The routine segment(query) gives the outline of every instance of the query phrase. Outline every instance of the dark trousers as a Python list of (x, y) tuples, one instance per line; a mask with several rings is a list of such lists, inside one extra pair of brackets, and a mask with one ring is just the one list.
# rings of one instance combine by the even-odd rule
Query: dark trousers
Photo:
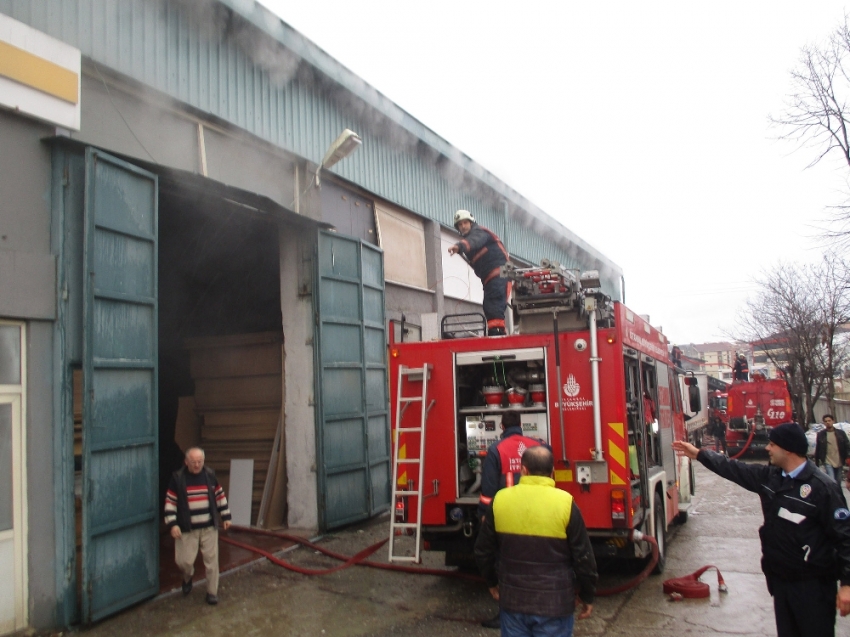
[(819, 580), (815, 579), (790, 582), (770, 577), (768, 587), (774, 599), (774, 606), (778, 637), (834, 637), (835, 633), (837, 584), (836, 580)]
[(504, 327), (504, 321), (507, 302), (507, 279), (499, 277), (495, 277), (486, 283), (483, 287), (483, 309), (485, 317), (488, 322), (492, 320), (502, 320), (501, 326)]

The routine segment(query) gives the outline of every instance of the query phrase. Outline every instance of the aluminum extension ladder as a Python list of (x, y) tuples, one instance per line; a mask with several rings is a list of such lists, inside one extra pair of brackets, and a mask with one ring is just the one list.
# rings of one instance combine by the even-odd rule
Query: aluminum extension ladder
[[(432, 365), (426, 364), (418, 369), (399, 365), (396, 404), (396, 419), (394, 432), (393, 451), (392, 492), (394, 506), (399, 497), (408, 496), (408, 505), (414, 497), (416, 511), (415, 522), (397, 521), (395, 506), (391, 512), (389, 539), (389, 562), (420, 562), (421, 517), (423, 493), (424, 461), (427, 416), (435, 401), (427, 402), (428, 392), (428, 382)], [(414, 531), (414, 556), (395, 554), (397, 531), (399, 536), (412, 528)], [(418, 427), (402, 427), (404, 413), (412, 403), (420, 403), (420, 414)], [(399, 477), (407, 468), (418, 466), (418, 478), (414, 483), (410, 479), (404, 488), (399, 488)], [(410, 454), (413, 450), (402, 444), (402, 438), (413, 438), (407, 434), (418, 434), (418, 456)], [(415, 396), (404, 395), (405, 377), (408, 381), (407, 385), (421, 381), (421, 395)], [(405, 449), (404, 458), (400, 457), (400, 449)]]

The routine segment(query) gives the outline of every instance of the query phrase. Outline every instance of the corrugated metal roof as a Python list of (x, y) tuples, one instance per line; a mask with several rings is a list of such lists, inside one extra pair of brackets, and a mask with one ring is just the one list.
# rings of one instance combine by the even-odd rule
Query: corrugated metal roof
[[(449, 226), (455, 209), (468, 208), (482, 224), (502, 233), (511, 253), (535, 264), (546, 256), (572, 268), (600, 268), (606, 291), (619, 299), (621, 269), (604, 255), (403, 110), (254, 0), (0, 0), (1, 12), (79, 48), (86, 57), (206, 113), (211, 114), (310, 161), (320, 162), (325, 150), (344, 127), (356, 130), (364, 140), (362, 149), (333, 168), (335, 173), (380, 197)], [(508, 219), (506, 224), (503, 202), (507, 202)]]

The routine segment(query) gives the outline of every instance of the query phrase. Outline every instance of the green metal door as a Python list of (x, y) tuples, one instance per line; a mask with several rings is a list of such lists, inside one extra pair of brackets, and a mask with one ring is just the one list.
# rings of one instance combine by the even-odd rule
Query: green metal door
[(358, 239), (328, 232), (319, 231), (316, 286), (317, 336), (317, 447), (320, 526), (325, 530), (369, 517), (388, 508), (390, 503), (390, 459), (384, 295), (383, 255), (380, 249)]
[(158, 592), (159, 546), (157, 380), (157, 177), (95, 149), (86, 149), (84, 268), (82, 538), (83, 622), (94, 622)]

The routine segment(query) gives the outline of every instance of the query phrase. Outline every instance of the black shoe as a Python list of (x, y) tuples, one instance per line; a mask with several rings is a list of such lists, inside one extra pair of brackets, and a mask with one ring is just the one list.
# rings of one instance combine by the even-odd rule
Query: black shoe
[(493, 618), (486, 620), (482, 621), (481, 624), (482, 627), (494, 629), (499, 629), (501, 625), (500, 618), (500, 613), (497, 613)]
[(192, 591), (193, 585), (192, 579), (188, 581), (184, 581), (182, 584), (182, 592), (184, 596), (189, 594)]
[(217, 596), (211, 594), (207, 594), (206, 599), (206, 603), (210, 605), (216, 605), (218, 604), (218, 600)]

